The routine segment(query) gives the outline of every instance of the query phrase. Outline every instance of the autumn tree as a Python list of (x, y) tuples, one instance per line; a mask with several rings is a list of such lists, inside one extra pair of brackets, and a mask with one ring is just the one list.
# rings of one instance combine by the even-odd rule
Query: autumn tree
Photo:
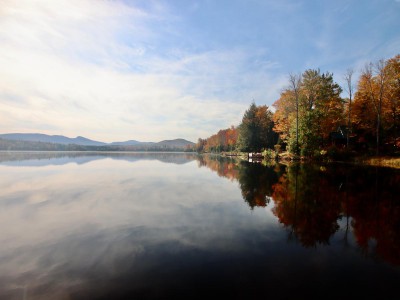
[(369, 103), (372, 107), (375, 113), (376, 121), (376, 154), (379, 154), (380, 139), (380, 135), (382, 120), (382, 115), (383, 99), (385, 91), (386, 85), (387, 73), (385, 70), (385, 63), (382, 59), (375, 64), (371, 63), (365, 66), (364, 70), (362, 71), (362, 75), (363, 81), (360, 83), (365, 84), (365, 88), (361, 89), (366, 93), (366, 98)]
[(301, 117), (300, 121), (301, 139), (301, 146), (303, 154), (308, 156), (313, 155), (313, 152), (326, 144), (329, 139), (329, 134), (337, 128), (342, 121), (344, 104), (340, 96), (342, 90), (338, 84), (333, 81), (333, 73), (322, 73), (318, 70), (308, 70), (303, 73), (303, 77), (301, 90), (302, 96), (300, 101), (301, 105)]
[(197, 143), (195, 149), (196, 147), (197, 152), (213, 152), (230, 151), (235, 150), (238, 136), (238, 129), (232, 125), (230, 128), (220, 130), (215, 134), (205, 139), (199, 139)]
[(297, 121), (296, 114), (297, 113), (295, 96), (292, 90), (289, 88), (282, 92), (279, 99), (273, 103), (273, 107), (275, 108), (275, 112), (273, 116), (274, 125), (273, 130), (279, 134), (280, 140), (284, 145), (288, 144), (290, 136), (290, 129), (293, 123)]
[(382, 60), (366, 65), (361, 74), (358, 84), (358, 90), (355, 95), (354, 104), (354, 125), (358, 130), (359, 135), (364, 136), (366, 140), (375, 139), (376, 154), (379, 155), (381, 145), (385, 142), (394, 146), (396, 145), (396, 139), (398, 139), (398, 129), (400, 125), (400, 121), (399, 117), (400, 111), (400, 54), (386, 61)]
[(301, 75), (297, 75), (291, 74), (289, 77), (290, 86), (292, 91), (293, 92), (296, 106), (296, 143), (294, 148), (297, 155), (299, 154), (299, 91), (301, 83)]
[(200, 153), (203, 152), (206, 144), (206, 140), (204, 139), (199, 138), (198, 141), (195, 146), (195, 150)]
[(232, 125), (229, 129), (226, 130), (226, 140), (227, 150), (231, 151), (235, 149), (238, 137), (238, 132), (237, 128)]
[(274, 120), (276, 124), (274, 130), (279, 133), (281, 138), (289, 147), (289, 151), (296, 154), (299, 146), (303, 155), (312, 156), (314, 151), (325, 144), (329, 139), (329, 134), (336, 129), (338, 125), (342, 122), (344, 105), (340, 96), (341, 90), (340, 86), (333, 81), (333, 74), (329, 73), (322, 73), (318, 70), (310, 70), (305, 70), (300, 80), (294, 76), (289, 77), (290, 87), (282, 92), (280, 98), (273, 104), (276, 109)]
[(388, 78), (387, 79), (387, 89), (385, 95), (385, 101), (384, 101), (386, 108), (383, 112), (384, 118), (388, 124), (387, 129), (389, 137), (389, 142), (395, 146), (400, 147), (399, 131), (400, 127), (400, 55), (396, 55), (395, 57), (388, 60), (385, 66)]
[(375, 119), (375, 113), (372, 106), (370, 102), (369, 95), (368, 85), (367, 81), (368, 79), (365, 74), (361, 74), (357, 86), (357, 91), (355, 94), (352, 112), (353, 110), (352, 126), (355, 131), (357, 135), (357, 143), (361, 143), (363, 141), (369, 141), (374, 134), (376, 117)]

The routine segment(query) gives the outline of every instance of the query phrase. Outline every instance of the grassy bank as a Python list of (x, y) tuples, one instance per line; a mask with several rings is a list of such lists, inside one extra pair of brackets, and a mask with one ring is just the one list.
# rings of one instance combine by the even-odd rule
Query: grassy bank
[(362, 158), (356, 159), (356, 163), (373, 166), (390, 167), (400, 169), (400, 157), (371, 157), (367, 158)]

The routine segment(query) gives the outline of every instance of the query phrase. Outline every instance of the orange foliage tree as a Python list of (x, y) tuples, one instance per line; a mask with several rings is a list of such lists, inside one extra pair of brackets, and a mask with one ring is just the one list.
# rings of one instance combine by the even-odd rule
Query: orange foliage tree
[[(280, 136), (281, 141), (286, 145), (289, 145), (289, 150), (293, 153), (297, 152), (299, 146), (304, 155), (313, 155), (313, 152), (326, 144), (329, 140), (330, 133), (335, 130), (343, 121), (344, 103), (340, 96), (342, 90), (338, 84), (333, 81), (333, 75), (330, 73), (322, 73), (318, 70), (310, 70), (305, 71), (297, 82), (299, 84), (292, 85), (281, 93), (280, 97), (273, 105), (276, 110), (273, 119), (275, 123), (274, 129)], [(290, 78), (291, 83), (293, 82), (292, 76)]]
[(238, 137), (238, 131), (236, 127), (232, 126), (229, 129), (220, 130), (215, 134), (211, 136), (206, 139), (199, 139), (195, 149), (199, 152), (211, 152), (232, 151), (235, 149)]
[(354, 115), (353, 125), (358, 131), (359, 136), (365, 139), (371, 143), (375, 139), (376, 154), (378, 154), (383, 143), (387, 144), (393, 149), (398, 141), (398, 135), (400, 124), (400, 54), (386, 61), (381, 60), (374, 64), (368, 64), (362, 72), (358, 84), (358, 90), (355, 95), (353, 111)]
[(296, 117), (296, 109), (295, 96), (293, 90), (285, 89), (281, 94), (279, 99), (274, 102), (273, 107), (275, 108), (275, 112), (273, 116), (274, 125), (273, 130), (279, 134), (281, 141), (286, 145), (289, 141), (290, 133), (290, 129), (294, 122)]

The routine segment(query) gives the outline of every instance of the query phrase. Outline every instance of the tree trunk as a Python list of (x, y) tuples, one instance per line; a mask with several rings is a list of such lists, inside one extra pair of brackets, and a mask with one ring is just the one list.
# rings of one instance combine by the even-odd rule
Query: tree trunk
[(379, 155), (379, 151), (380, 135), (380, 114), (378, 114), (377, 119), (376, 137), (376, 154), (377, 156)]
[(349, 147), (349, 136), (350, 132), (351, 120), (351, 98), (350, 96), (349, 103), (349, 107), (348, 118), (347, 133), (347, 150)]

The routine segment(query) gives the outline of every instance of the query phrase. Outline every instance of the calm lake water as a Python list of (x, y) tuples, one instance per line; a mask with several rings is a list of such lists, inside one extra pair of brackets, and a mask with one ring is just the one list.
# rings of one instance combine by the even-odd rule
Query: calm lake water
[(359, 167), (347, 165), (274, 165), (270, 166), (208, 156), (178, 153), (23, 153), (0, 153), (0, 299), (255, 299), (399, 299), (400, 277), (400, 171), (391, 169)]

